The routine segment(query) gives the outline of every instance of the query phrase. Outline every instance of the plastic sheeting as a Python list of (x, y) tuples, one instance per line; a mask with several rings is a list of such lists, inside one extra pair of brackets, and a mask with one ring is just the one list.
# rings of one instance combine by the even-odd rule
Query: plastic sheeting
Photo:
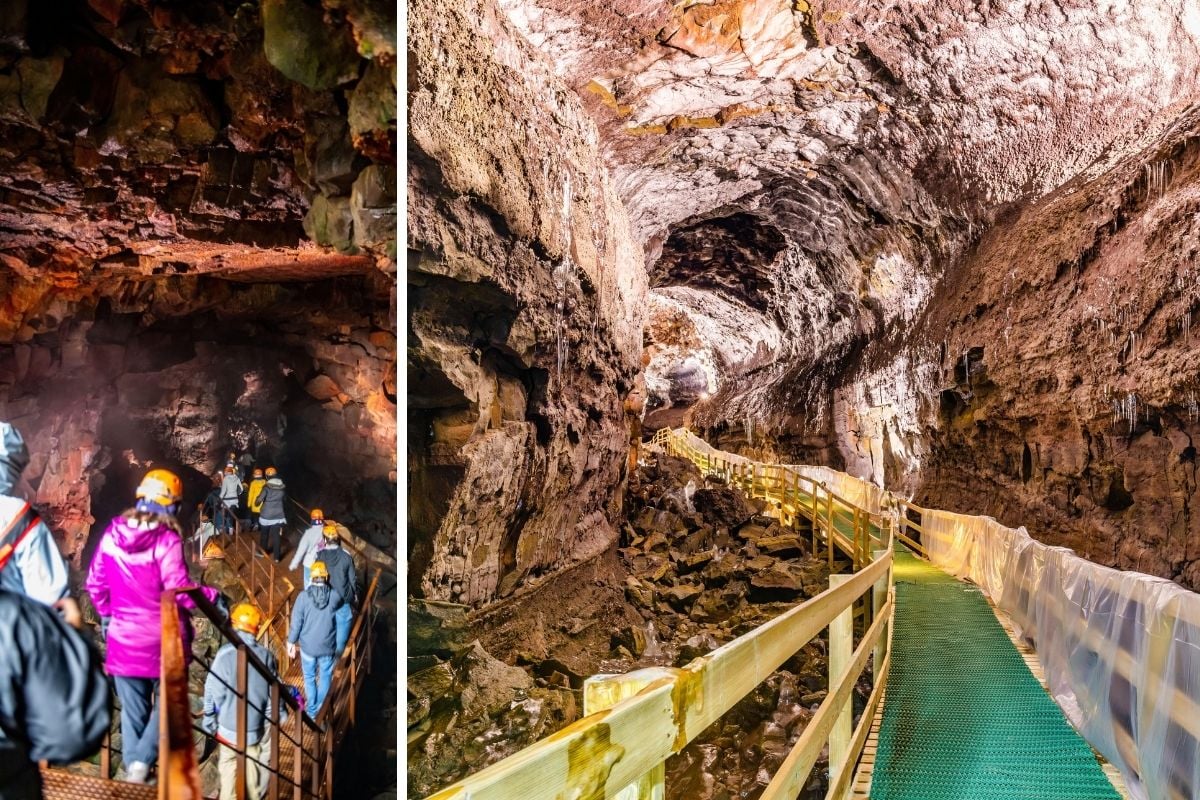
[[(1200, 798), (1200, 596), (1166, 579), (1108, 568), (1081, 558), (1069, 549), (1044, 545), (1032, 539), (1024, 528), (1009, 529), (989, 517), (961, 515), (937, 510), (921, 510), (922, 542), (933, 564), (958, 577), (972, 581), (1015, 621), (1020, 634), (1035, 647), (1048, 679), (1050, 693), (1087, 741), (1122, 771), (1132, 797), (1147, 800)], [(876, 485), (825, 467), (789, 465), (790, 469), (826, 484), (833, 492), (873, 513), (896, 511), (889, 494)], [(702, 440), (682, 430), (676, 432), (690, 449), (737, 464), (753, 464), (751, 460), (714, 449)]]
[(1166, 579), (1108, 568), (1083, 559), (1070, 550), (1033, 541), (1024, 528), (1009, 529), (989, 517), (975, 517), (928, 509), (921, 514), (922, 540), (934, 564), (956, 576), (971, 580), (1012, 617), (1022, 636), (1034, 645), (1045, 671), (1050, 692), (1080, 733), (1123, 773), (1133, 798), (1200, 798), (1200, 596)]

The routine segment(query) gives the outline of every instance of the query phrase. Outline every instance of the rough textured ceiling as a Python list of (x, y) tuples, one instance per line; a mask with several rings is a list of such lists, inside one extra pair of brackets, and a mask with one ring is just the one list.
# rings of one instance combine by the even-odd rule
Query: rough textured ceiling
[(143, 0), (96, 0), (51, 4), (14, 0), (0, 9), (0, 258), (23, 279), (49, 275), (59, 288), (116, 275), (210, 273), (239, 278), (262, 268), (260, 279), (307, 279), (374, 269), (394, 270), (395, 26), (390, 7), (371, 0), (228, 2), (182, 4)]
[[(594, 117), (634, 233), (646, 250), (652, 285), (704, 287), (769, 315), (787, 334), (773, 365), (755, 360), (756, 378), (737, 388), (743, 369), (724, 367), (726, 396), (708, 418), (757, 415), (800, 403), (822, 408), (826, 385), (865, 347), (892, 351), (926, 304), (939, 277), (1003, 206), (1035, 199), (1082, 172), (1094, 177), (1153, 141), (1200, 89), (1200, 10), (1179, 0), (1144, 3), (1043, 2), (883, 4), (837, 0), (717, 0), (713, 2), (588, 4), (567, 0), (500, 0), (501, 9), (580, 95)], [(697, 315), (719, 316), (718, 302), (693, 294), (689, 302)]]

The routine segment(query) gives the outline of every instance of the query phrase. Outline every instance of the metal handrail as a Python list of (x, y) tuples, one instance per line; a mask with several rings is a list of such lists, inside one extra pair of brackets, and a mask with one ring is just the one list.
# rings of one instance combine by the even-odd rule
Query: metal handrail
[[(289, 795), (295, 800), (332, 798), (333, 757), (347, 729), (354, 724), (358, 692), (369, 667), (373, 647), (371, 633), (375, 616), (374, 601), (378, 591), (379, 571), (370, 580), (344, 652), (338, 659), (328, 696), (315, 720), (291, 697), (280, 675), (286, 672), (272, 673), (197, 587), (165, 591), (162, 600), (162, 671), (160, 685), (160, 758), (159, 799), (164, 800), (200, 800), (198, 765), (195, 760), (194, 732), (204, 732), (193, 719), (188, 694), (188, 675), (179, 632), (178, 595), (187, 595), (225, 641), (238, 648), (237, 687), (229, 687), (238, 699), (237, 722), (237, 743), (221, 742), (237, 753), (236, 777), (240, 797), (244, 796), (246, 768), (251, 761), (266, 769), (270, 777), (267, 796), (273, 800)], [(248, 754), (246, 746), (247, 690), (249, 668), (267, 680), (271, 691), (271, 712), (267, 727), (271, 734), (270, 754), (266, 763)], [(294, 730), (289, 736), (280, 718), (280, 708), (287, 708)], [(285, 774), (284, 756), (290, 754), (292, 774)], [(305, 737), (311, 740), (312, 746), (304, 746)]]

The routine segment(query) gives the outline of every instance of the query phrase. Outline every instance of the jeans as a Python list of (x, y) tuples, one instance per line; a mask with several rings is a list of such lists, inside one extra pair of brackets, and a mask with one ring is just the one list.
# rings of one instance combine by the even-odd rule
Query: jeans
[(115, 689), (122, 706), (121, 711), (122, 758), (127, 770), (134, 761), (153, 765), (157, 759), (159, 738), (159, 715), (156, 701), (157, 697), (158, 681), (154, 679), (122, 676), (113, 676)]
[(328, 692), (331, 682), (335, 661), (335, 656), (309, 656), (301, 651), (301, 660), (305, 689), (306, 711), (311, 718), (315, 719)]
[(264, 552), (271, 551), (276, 562), (281, 561), (281, 533), (283, 526), (282, 524), (275, 524), (262, 527), (260, 534), (260, 546)]
[[(266, 795), (269, 784), (270, 772), (265, 765), (269, 765), (271, 742), (271, 733), (269, 729), (258, 743), (246, 747), (246, 768), (245, 772), (246, 796), (249, 800), (262, 800)], [(220, 779), (220, 800), (236, 800), (236, 767), (237, 753), (234, 748), (221, 744), (219, 748), (218, 767)]]
[(353, 621), (354, 613), (349, 600), (347, 601), (335, 612), (336, 648), (336, 657), (340, 657), (345, 649), (349, 636)]

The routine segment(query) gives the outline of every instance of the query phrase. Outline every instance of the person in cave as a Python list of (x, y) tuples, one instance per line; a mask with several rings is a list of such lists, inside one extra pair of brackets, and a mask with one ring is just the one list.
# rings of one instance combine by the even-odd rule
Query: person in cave
[(298, 595), (293, 607), (288, 636), (287, 650), (289, 657), (294, 659), (299, 651), (304, 681), (306, 710), (315, 720), (328, 692), (336, 659), (336, 612), (344, 602), (343, 598), (329, 583), (329, 572), (324, 562), (314, 561), (311, 570), (311, 585)]
[(311, 581), (310, 576), (310, 569), (325, 541), (323, 534), (323, 530), (326, 524), (323, 510), (319, 508), (313, 508), (310, 513), (310, 527), (303, 533), (288, 568), (293, 571), (303, 564), (304, 588), (308, 587)]
[[(244, 603), (235, 607), (230, 615), (230, 623), (246, 646), (271, 673), (267, 677), (251, 666), (247, 671), (245, 714), (246, 718), (245, 771), (246, 797), (250, 800), (262, 800), (268, 791), (270, 774), (266, 766), (270, 759), (272, 732), (271, 680), (279, 679), (276, 656), (255, 640), (262, 621), (261, 613), (252, 605)], [(205, 681), (202, 729), (219, 738), (218, 768), (220, 777), (220, 800), (232, 800), (236, 797), (238, 732), (237, 645), (227, 641), (216, 653)], [(288, 717), (285, 705), (280, 710), (280, 722), (285, 721)]]
[(316, 556), (314, 563), (321, 562), (325, 565), (331, 587), (345, 600), (335, 613), (336, 633), (335, 655), (340, 656), (347, 643), (353, 620), (354, 611), (358, 606), (358, 582), (353, 557), (341, 547), (341, 541), (336, 524), (331, 521), (325, 523), (322, 528), (323, 547)]
[(20, 477), (30, 460), (29, 452), (19, 431), (8, 422), (0, 422), (0, 588), (19, 593), (57, 609), (64, 619), (76, 629), (82, 626), (82, 617), (77, 603), (69, 594), (67, 567), (51, 532), (29, 502), (14, 495)]
[[(144, 784), (158, 756), (158, 713), (156, 701), (161, 664), (161, 597), (163, 592), (193, 585), (183, 555), (181, 527), (176, 517), (184, 496), (181, 478), (166, 469), (154, 469), (146, 474), (136, 490), (136, 506), (113, 519), (102, 535), (84, 584), (101, 619), (101, 631), (107, 646), (105, 665), (121, 701), (121, 728), (127, 781)], [(193, 633), (189, 614), (180, 614), (180, 632), (186, 657), (190, 657)], [(196, 604), (184, 593), (176, 596), (180, 610), (192, 611)], [(210, 587), (201, 587), (209, 601), (217, 602), (218, 593)]]
[(238, 515), (241, 495), (245, 492), (245, 487), (238, 474), (234, 462), (230, 461), (225, 467), (220, 489), (220, 499), (226, 507), (226, 517), (230, 522), (230, 531), (232, 531), (232, 519)]
[(262, 506), (262, 493), (266, 485), (263, 468), (255, 468), (247, 490), (246, 503), (249, 514), (252, 530), (260, 530), (259, 518)]
[(271, 555), (276, 563), (282, 562), (281, 547), (281, 534), (286, 522), (286, 486), (274, 467), (268, 467), (265, 472), (267, 480), (261, 496), (260, 527), (260, 545), (262, 552), (257, 555), (264, 556)]
[(247, 451), (239, 455), (235, 461), (238, 468), (239, 478), (244, 482), (249, 474), (250, 475), (255, 462), (254, 457)]
[(96, 753), (111, 724), (111, 699), (100, 657), (93, 646), (77, 631), (46, 606), (17, 592), (0, 589), (0, 798), (7, 800), (41, 800), (43, 795), (38, 761), (69, 765)]

